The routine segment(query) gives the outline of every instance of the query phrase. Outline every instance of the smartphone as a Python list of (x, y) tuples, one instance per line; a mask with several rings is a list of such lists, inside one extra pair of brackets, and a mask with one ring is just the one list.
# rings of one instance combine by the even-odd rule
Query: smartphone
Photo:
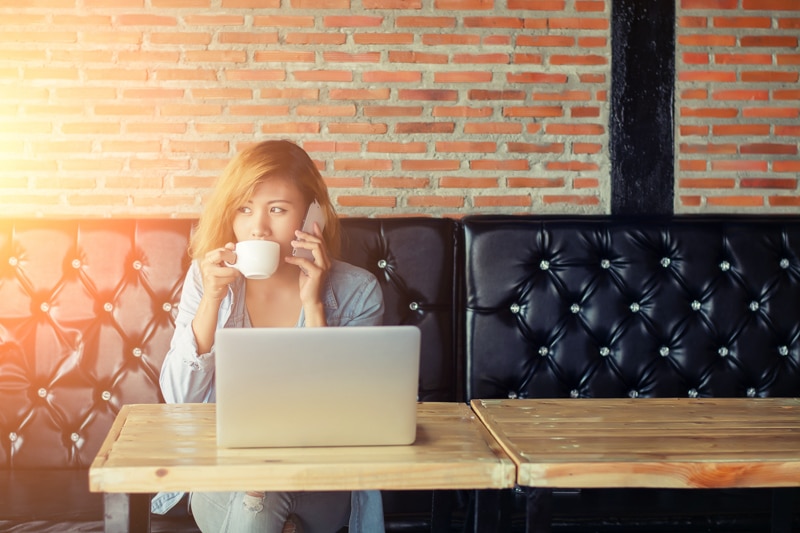
[[(325, 215), (318, 201), (315, 199), (310, 205), (304, 220), (301, 231), (313, 234), (314, 223), (316, 222), (320, 229), (320, 231), (324, 230), (325, 222)], [(310, 251), (302, 248), (296, 248), (292, 250), (295, 257), (301, 257), (313, 260), (313, 257)]]

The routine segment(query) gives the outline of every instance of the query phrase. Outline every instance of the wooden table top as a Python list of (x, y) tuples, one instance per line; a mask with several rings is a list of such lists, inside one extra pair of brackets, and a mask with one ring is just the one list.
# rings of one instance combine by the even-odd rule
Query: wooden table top
[(126, 493), (152, 493), (160, 491), (307, 490), (430, 489), (508, 488), (514, 485), (515, 467), (467, 405), (458, 403), (422, 403), (418, 405), (417, 438), (413, 445), (403, 446), (233, 449), (217, 448), (215, 404), (145, 404), (127, 405), (122, 408), (89, 470), (90, 490), (97, 492)]
[(472, 408), (517, 465), (517, 481), (520, 486), (574, 488), (617, 487), (704, 488), (761, 487), (800, 486), (800, 398), (638, 399), (554, 399), (472, 400)]

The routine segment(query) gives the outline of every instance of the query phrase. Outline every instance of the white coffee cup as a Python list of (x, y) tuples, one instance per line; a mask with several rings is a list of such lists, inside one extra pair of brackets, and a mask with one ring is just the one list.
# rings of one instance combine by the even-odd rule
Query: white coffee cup
[(280, 246), (277, 242), (262, 240), (247, 240), (236, 243), (235, 247), (235, 251), (237, 258), (235, 264), (226, 264), (237, 269), (248, 279), (265, 279), (271, 276), (276, 270), (279, 264), (280, 258)]

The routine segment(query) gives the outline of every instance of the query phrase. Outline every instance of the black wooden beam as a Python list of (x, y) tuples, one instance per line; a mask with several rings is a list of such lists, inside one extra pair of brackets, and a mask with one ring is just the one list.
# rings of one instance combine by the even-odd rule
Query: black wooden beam
[(672, 214), (674, 202), (674, 114), (673, 110), (675, 75), (675, 0), (612, 0), (611, 34), (612, 60), (610, 135), (609, 144), (611, 160), (611, 214)]

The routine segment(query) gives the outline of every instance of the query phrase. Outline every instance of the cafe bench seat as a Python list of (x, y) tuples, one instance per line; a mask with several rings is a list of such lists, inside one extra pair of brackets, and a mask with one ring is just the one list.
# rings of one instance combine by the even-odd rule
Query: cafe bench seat
[[(162, 402), (157, 378), (172, 335), (183, 279), (190, 262), (186, 250), (194, 221), (178, 219), (103, 219), (41, 220), (0, 220), (0, 531), (103, 529), (103, 495), (89, 492), (88, 469), (120, 408), (125, 404)], [(456, 401), (463, 384), (457, 379), (454, 323), (456, 226), (453, 220), (414, 217), (398, 219), (344, 219), (343, 258), (375, 273), (382, 287), (386, 304), (385, 324), (415, 324), (423, 332), (419, 394), (422, 401)], [(385, 494), (388, 528), (429, 527), (432, 493)], [(197, 531), (183, 506), (172, 511), (176, 516), (152, 517), (153, 531)]]
[[(463, 219), (464, 245), (463, 318), (467, 398), (609, 398), (800, 397), (800, 217), (756, 217), (728, 215), (661, 218), (538, 216), (474, 216)], [(555, 530), (606, 531), (769, 531), (773, 496), (786, 501), (780, 505), (793, 509), (795, 528), (800, 527), (798, 490), (645, 490), (593, 489), (555, 492), (552, 519)]]
[[(479, 398), (800, 396), (800, 216), (683, 216), (663, 219), (580, 216), (509, 216), (475, 215), (459, 220), (424, 217), (344, 218), (343, 258), (375, 273), (384, 291), (387, 324), (411, 324), (422, 330), (419, 400), (463, 402)], [(103, 494), (88, 492), (88, 469), (120, 408), (125, 404), (162, 402), (157, 379), (171, 337), (184, 274), (190, 262), (186, 250), (194, 219), (92, 219), (0, 219), (0, 531), (101, 530), (103, 517)], [(594, 489), (555, 491), (552, 501), (554, 531), (764, 531), (774, 495), (794, 506), (793, 529), (800, 531), (798, 491), (744, 490), (683, 491)], [(443, 502), (453, 518), (449, 531), (458, 531), (473, 518), (470, 493), (384, 492), (388, 531), (430, 531), (432, 516), (432, 501)], [(167, 517), (152, 516), (153, 531), (196, 531), (183, 506)], [(502, 492), (499, 510), (525, 502), (522, 491)], [(520, 514), (509, 514), (506, 532), (525, 528)]]

